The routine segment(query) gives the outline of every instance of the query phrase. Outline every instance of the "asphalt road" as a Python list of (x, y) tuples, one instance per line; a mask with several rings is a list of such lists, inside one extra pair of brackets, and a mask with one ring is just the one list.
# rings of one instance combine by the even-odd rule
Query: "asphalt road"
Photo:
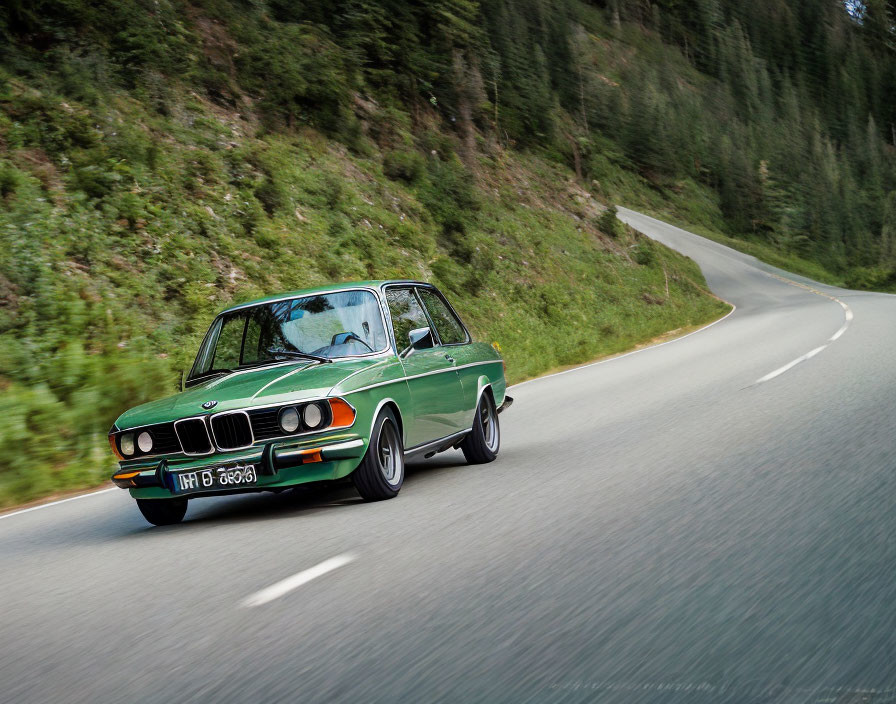
[[(364, 505), (346, 488), (196, 501), (181, 526), (150, 529), (124, 491), (112, 491), (0, 519), (0, 700), (11, 702), (707, 702), (895, 702), (896, 685), (896, 297), (829, 288), (775, 271), (751, 258), (632, 212), (621, 211), (628, 222), (699, 261), (714, 292), (738, 306), (731, 316), (707, 329), (665, 345), (517, 386), (514, 407), (502, 416), (503, 446), (497, 463), (470, 468), (455, 451), (413, 466), (398, 500)], [(323, 563), (321, 575), (256, 607), (244, 600), (277, 582)], [(772, 377), (773, 373), (814, 351), (814, 355)]]

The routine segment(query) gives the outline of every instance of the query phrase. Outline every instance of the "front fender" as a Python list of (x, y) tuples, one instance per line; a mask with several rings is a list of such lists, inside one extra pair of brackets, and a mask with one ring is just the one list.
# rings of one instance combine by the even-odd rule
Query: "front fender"
[(402, 440), (406, 448), (409, 424), (413, 422), (411, 411), (412, 406), (407, 382), (403, 379), (393, 383), (342, 395), (342, 397), (356, 408), (356, 418), (352, 428), (356, 432), (365, 438), (365, 442), (369, 442), (373, 430), (373, 426), (381, 410), (388, 404), (397, 410), (398, 422), (401, 426)]

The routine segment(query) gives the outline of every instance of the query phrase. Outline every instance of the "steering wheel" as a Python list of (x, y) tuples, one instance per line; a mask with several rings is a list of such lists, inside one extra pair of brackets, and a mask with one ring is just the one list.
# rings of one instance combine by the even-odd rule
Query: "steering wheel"
[(353, 332), (342, 332), (333, 336), (331, 340), (331, 346), (346, 344), (350, 341), (356, 341), (364, 346), (372, 352), (376, 352), (373, 348), (356, 334)]

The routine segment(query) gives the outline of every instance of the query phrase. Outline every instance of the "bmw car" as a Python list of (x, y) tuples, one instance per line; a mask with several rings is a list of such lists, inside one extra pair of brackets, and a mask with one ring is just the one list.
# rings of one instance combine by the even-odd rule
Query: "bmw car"
[(192, 498), (247, 492), (282, 491), (301, 484), (350, 478), (360, 495), (370, 501), (393, 498), (403, 486), (406, 459), (459, 448), (470, 464), (493, 462), (501, 445), (499, 414), (513, 402), (506, 394), (505, 367), (497, 346), (475, 341), (453, 308), (435, 285), (411, 281), (380, 281), (344, 284), (282, 294), (230, 307), (213, 320), (178, 394), (129, 409), (116, 420), (109, 434), (110, 445), (120, 464), (111, 481), (130, 492), (144, 517), (155, 526), (181, 522)]

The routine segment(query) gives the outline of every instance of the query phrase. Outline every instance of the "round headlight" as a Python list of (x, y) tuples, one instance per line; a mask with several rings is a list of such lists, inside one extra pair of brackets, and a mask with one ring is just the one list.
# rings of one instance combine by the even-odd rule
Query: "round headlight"
[(288, 407), (281, 410), (279, 416), (279, 424), (282, 431), (288, 434), (294, 433), (299, 427), (300, 421), (298, 411), (293, 407)]
[(120, 448), (123, 455), (130, 456), (135, 453), (134, 434), (132, 433), (126, 433), (120, 437)]
[(304, 406), (303, 413), (303, 420), (306, 426), (310, 429), (314, 429), (320, 426), (323, 421), (323, 414), (319, 405), (314, 403)]
[(153, 444), (152, 437), (149, 432), (143, 431), (137, 437), (137, 446), (141, 452), (148, 453), (152, 450)]

